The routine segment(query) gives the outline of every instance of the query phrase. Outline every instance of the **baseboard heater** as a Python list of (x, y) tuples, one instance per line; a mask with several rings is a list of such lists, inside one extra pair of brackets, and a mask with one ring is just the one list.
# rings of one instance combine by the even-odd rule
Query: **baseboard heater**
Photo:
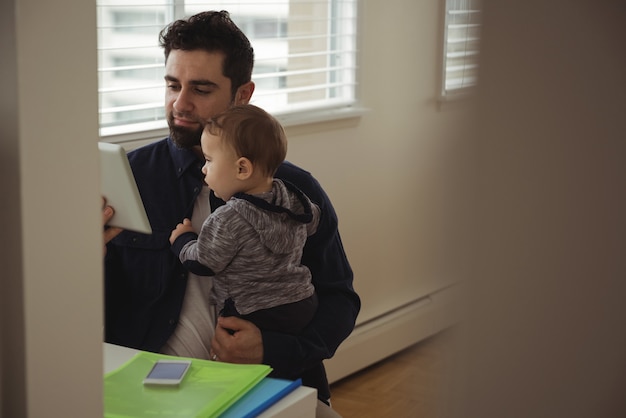
[(390, 356), (455, 324), (458, 320), (459, 285), (452, 285), (396, 309), (378, 317), (357, 325), (352, 333), (341, 345), (333, 358), (325, 361), (330, 384)]

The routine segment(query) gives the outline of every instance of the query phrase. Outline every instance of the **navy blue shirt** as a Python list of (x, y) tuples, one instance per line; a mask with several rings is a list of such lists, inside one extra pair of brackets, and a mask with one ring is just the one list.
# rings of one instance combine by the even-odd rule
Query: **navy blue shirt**
[[(168, 138), (130, 152), (128, 157), (153, 230), (151, 236), (125, 230), (108, 244), (105, 260), (105, 338), (107, 342), (158, 353), (177, 326), (186, 287), (188, 273), (170, 248), (169, 237), (175, 226), (185, 218), (191, 218), (195, 200), (203, 185), (202, 162), (192, 150), (178, 149)], [(276, 177), (293, 183), (321, 208), (321, 218), (317, 232), (306, 241), (301, 262), (311, 270), (312, 278), (319, 300), (318, 310), (314, 318), (299, 336), (263, 331), (264, 362), (273, 368), (272, 377), (291, 379), (302, 378), (303, 384), (318, 389), (318, 398), (326, 401), (330, 396), (327, 380), (322, 360), (332, 357), (340, 343), (352, 332), (360, 306), (360, 300), (353, 288), (353, 273), (345, 254), (337, 226), (337, 216), (328, 197), (319, 184), (309, 173), (285, 161), (276, 173)], [(211, 208), (225, 204), (211, 192)]]

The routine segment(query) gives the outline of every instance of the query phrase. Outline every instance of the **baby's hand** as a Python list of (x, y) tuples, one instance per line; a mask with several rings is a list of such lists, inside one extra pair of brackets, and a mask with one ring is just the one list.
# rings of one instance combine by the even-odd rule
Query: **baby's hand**
[(188, 218), (185, 218), (181, 224), (180, 222), (172, 232), (169, 239), (170, 243), (173, 244), (178, 237), (183, 234), (187, 232), (193, 232), (193, 230), (191, 222)]

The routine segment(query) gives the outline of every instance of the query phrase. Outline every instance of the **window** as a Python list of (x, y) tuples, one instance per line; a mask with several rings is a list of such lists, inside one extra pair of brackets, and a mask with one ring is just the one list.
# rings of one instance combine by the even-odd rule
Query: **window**
[(208, 2), (192, 0), (97, 0), (100, 134), (106, 136), (166, 128), (164, 109), (164, 58), (162, 49), (158, 45), (158, 35), (161, 29), (170, 22), (206, 10), (228, 10), (233, 20), (249, 38), (255, 51), (255, 64), (253, 76), (256, 87), (252, 102), (266, 109), (284, 121), (317, 113), (327, 115), (351, 108), (356, 103), (356, 50), (357, 0), (227, 0)]
[(469, 92), (468, 91), (477, 83), (478, 60), (480, 33), (480, 5), (479, 0), (446, 0), (444, 42), (442, 95), (444, 98)]

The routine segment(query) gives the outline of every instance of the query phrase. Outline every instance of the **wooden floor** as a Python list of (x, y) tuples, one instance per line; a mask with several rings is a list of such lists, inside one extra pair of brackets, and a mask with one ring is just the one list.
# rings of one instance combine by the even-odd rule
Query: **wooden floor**
[(333, 409), (344, 418), (418, 417), (423, 418), (435, 418), (438, 387), (442, 383), (444, 358), (448, 339), (445, 332), (429, 338), (374, 365), (334, 383), (331, 387)]

